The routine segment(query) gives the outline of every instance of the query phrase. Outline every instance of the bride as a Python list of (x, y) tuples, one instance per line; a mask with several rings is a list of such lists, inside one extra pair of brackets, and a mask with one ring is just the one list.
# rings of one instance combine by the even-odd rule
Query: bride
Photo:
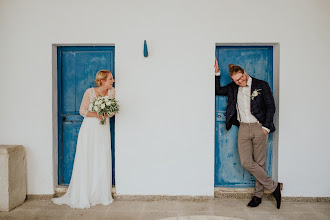
[(59, 198), (52, 199), (53, 202), (60, 205), (62, 204), (66, 204), (73, 208), (89, 208), (92, 206), (99, 204), (108, 205), (114, 201), (111, 194), (112, 184), (112, 171), (110, 131), (109, 122), (109, 118), (106, 114), (106, 124), (101, 126), (100, 121), (103, 117), (94, 112), (91, 111), (93, 100), (100, 95), (115, 98), (115, 89), (113, 86), (114, 81), (112, 73), (107, 70), (100, 70), (96, 75), (95, 83), (99, 87), (93, 88), (93, 87), (86, 90), (80, 108), (80, 113), (84, 118), (79, 132), (72, 175), (69, 187), (65, 195)]

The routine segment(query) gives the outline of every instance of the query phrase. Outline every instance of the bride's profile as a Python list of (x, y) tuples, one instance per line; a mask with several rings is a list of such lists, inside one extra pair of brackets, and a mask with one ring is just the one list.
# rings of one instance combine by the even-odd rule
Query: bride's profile
[[(106, 125), (101, 125), (102, 116), (92, 111), (93, 101), (100, 95), (104, 97), (115, 98), (115, 89), (113, 86), (114, 81), (112, 73), (108, 70), (99, 70), (96, 75), (95, 83), (97, 87), (88, 88), (85, 92), (81, 104), (79, 112), (84, 118), (79, 131), (71, 180), (66, 194), (61, 197), (52, 199), (53, 202), (60, 205), (65, 204), (73, 208), (89, 208), (92, 206), (99, 204), (108, 205), (114, 201), (111, 194), (112, 184), (111, 138), (110, 134), (109, 117), (105, 115), (106, 121)], [(112, 117), (113, 113), (109, 116)]]

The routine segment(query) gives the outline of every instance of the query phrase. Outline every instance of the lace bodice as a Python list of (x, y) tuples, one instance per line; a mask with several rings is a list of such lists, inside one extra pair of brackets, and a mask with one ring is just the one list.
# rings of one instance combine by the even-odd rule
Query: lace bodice
[[(81, 116), (86, 117), (88, 112), (91, 111), (92, 107), (92, 103), (93, 101), (96, 97), (95, 89), (93, 87), (88, 89), (87, 89), (84, 94), (83, 99), (81, 103), (80, 109), (79, 112)], [(108, 90), (108, 96), (111, 98), (115, 98), (115, 89), (113, 86), (112, 88)]]

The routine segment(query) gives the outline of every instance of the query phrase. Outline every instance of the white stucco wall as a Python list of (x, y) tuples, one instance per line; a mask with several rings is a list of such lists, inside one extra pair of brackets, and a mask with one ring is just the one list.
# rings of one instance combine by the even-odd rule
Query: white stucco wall
[[(147, 195), (214, 195), (214, 88), (213, 63), (216, 43), (279, 43), (280, 51), (279, 105), (278, 180), (285, 182), (283, 196), (330, 196), (329, 154), (330, 150), (328, 135), (330, 100), (328, 96), (330, 52), (330, 0), (251, 1), (207, 0), (199, 1), (173, 0), (109, 1), (105, 0), (89, 1), (30, 1), (0, 0), (0, 144), (23, 144), (27, 150), (28, 194), (52, 194), (56, 183), (57, 169), (53, 164), (57, 157), (54, 145), (53, 126), (56, 131), (52, 109), (56, 92), (52, 91), (54, 69), (53, 62), (52, 45), (77, 45), (93, 44), (116, 45), (115, 62), (117, 97), (121, 104), (121, 112), (116, 118), (116, 191), (120, 194)], [(149, 58), (143, 58), (143, 40), (148, 40)]]

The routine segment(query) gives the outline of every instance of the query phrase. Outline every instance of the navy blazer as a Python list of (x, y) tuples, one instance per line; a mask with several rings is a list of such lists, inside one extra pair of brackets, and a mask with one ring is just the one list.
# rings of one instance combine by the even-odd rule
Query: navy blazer
[[(275, 127), (273, 121), (274, 116), (276, 108), (274, 99), (270, 88), (267, 82), (252, 77), (251, 93), (257, 89), (261, 89), (259, 95), (254, 98), (251, 102), (251, 114), (255, 116), (262, 125), (270, 130), (270, 132), (275, 132)], [(237, 112), (236, 108), (237, 104), (237, 98), (238, 90), (239, 86), (232, 82), (225, 86), (221, 87), (220, 82), (220, 76), (215, 76), (215, 95), (228, 96), (228, 101), (226, 113), (226, 129), (229, 130), (233, 124), (239, 127), (239, 122), (237, 119)]]

